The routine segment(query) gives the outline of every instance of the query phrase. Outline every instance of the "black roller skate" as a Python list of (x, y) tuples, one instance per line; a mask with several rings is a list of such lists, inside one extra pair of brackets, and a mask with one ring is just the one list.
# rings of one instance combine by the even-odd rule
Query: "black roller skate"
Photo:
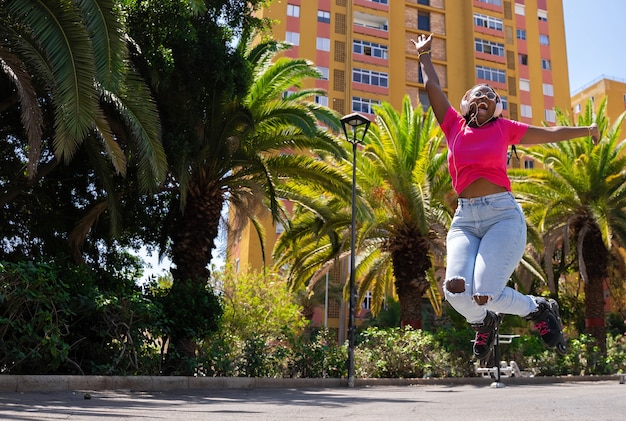
[(487, 310), (487, 314), (482, 323), (474, 324), (471, 325), (476, 332), (473, 348), (473, 355), (479, 360), (484, 361), (489, 359), (492, 353), (498, 330), (498, 328), (501, 322), (501, 317), (495, 313)]
[(559, 307), (557, 302), (553, 299), (547, 300), (541, 297), (533, 297), (538, 306), (537, 310), (529, 314), (525, 319), (531, 321), (537, 329), (541, 337), (548, 347), (555, 348), (559, 354), (564, 355), (568, 352), (565, 344), (565, 339), (562, 330), (562, 323), (559, 314)]

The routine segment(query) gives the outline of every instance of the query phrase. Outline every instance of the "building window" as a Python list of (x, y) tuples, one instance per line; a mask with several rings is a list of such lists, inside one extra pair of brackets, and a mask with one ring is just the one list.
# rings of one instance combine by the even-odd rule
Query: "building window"
[(500, 96), (503, 110), (508, 110), (508, 97), (504, 96)]
[(287, 31), (286, 34), (286, 42), (292, 45), (297, 46), (299, 45), (300, 38), (300, 34), (296, 32), (291, 32)]
[(506, 82), (506, 75), (505, 71), (498, 69), (491, 68), (483, 66), (476, 66), (476, 75), (478, 79), (482, 79), (495, 82), (504, 83)]
[(556, 114), (554, 110), (545, 110), (545, 121), (553, 123), (557, 122), (556, 121)]
[(519, 15), (525, 16), (525, 6), (522, 4), (515, 3), (515, 12), (518, 16)]
[(354, 19), (353, 21), (354, 25), (361, 26), (378, 30), (384, 31), (388, 31), (388, 19), (381, 16), (377, 16), (356, 11), (354, 14)]
[(353, 71), (353, 76), (352, 78), (353, 82), (361, 83), (371, 85), (373, 86), (388, 87), (388, 74), (382, 72), (372, 71), (364, 69), (358, 69), (354, 68)]
[(279, 222), (277, 222), (276, 225), (276, 234), (278, 235), (282, 234), (285, 230), (283, 224)]
[(322, 51), (330, 51), (330, 39), (326, 38), (318, 37), (316, 39), (316, 46), (317, 50)]
[(529, 105), (521, 105), (521, 116), (527, 118), (532, 118), (532, 107)]
[(534, 161), (529, 159), (525, 159), (524, 162), (524, 169), (534, 169)]
[(314, 99), (316, 104), (317, 104), (328, 107), (328, 96), (316, 95)]
[(538, 20), (541, 21), (547, 21), (548, 19), (548, 12), (545, 10), (540, 10), (540, 9), (537, 11), (538, 15)]
[[(576, 113), (580, 113), (581, 111), (581, 104), (576, 104), (574, 108), (574, 112)], [(625, 96), (625, 102), (626, 100), (626, 94)]]
[(372, 292), (370, 291), (368, 291), (365, 296), (362, 304), (361, 308), (367, 310), (371, 309), (372, 297)]
[(546, 96), (554, 96), (554, 89), (552, 84), (548, 84), (544, 83), (543, 86), (543, 94)]
[(318, 66), (317, 68), (321, 75), (320, 78), (322, 80), (329, 80), (329, 68), (321, 66)]
[(387, 46), (369, 42), (368, 41), (354, 40), (353, 43), (353, 53), (358, 54), (362, 54), (368, 56), (384, 59), (388, 59), (388, 48)]
[(388, 0), (368, 0), (375, 3), (384, 4), (388, 4)]
[(542, 69), (547, 70), (551, 70), (551, 61), (546, 59), (542, 59), (541, 61)]
[(490, 16), (479, 14), (474, 14), (474, 25), (491, 29), (499, 31), (503, 31), (503, 23), (502, 19), (495, 18)]
[(296, 17), (300, 18), (300, 6), (298, 5), (287, 4), (287, 16)]
[(543, 45), (549, 45), (549, 39), (548, 35), (540, 34), (540, 44)]
[(475, 41), (475, 52), (481, 52), (487, 54), (504, 57), (504, 44), (494, 42), (480, 39), (476, 38)]
[(376, 100), (369, 99), (357, 97), (352, 97), (352, 111), (356, 112), (360, 112), (370, 114), (374, 114), (373, 106), (379, 104), (380, 102)]
[(528, 65), (528, 55), (526, 54), (520, 54), (522, 53), (518, 54), (519, 62), (519, 64), (524, 65)]
[(527, 79), (520, 79), (519, 82), (519, 87), (520, 91), (530, 91), (530, 81)]
[(502, 6), (502, 0), (478, 0), (483, 3), (490, 4), (497, 6)]
[(526, 40), (526, 30), (524, 29), (517, 29), (516, 31), (516, 35), (517, 39), (522, 40)]
[(326, 23), (330, 23), (330, 12), (328, 11), (318, 10), (318, 16), (317, 18), (318, 22)]
[(430, 31), (430, 13), (426, 12), (419, 11), (418, 14), (418, 19), (417, 26), (419, 30), (428, 31)]

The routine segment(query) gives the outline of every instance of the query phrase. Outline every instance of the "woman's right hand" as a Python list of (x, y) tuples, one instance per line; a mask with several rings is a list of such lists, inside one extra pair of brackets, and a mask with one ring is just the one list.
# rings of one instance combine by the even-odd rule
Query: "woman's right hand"
[(429, 51), (431, 48), (432, 38), (432, 34), (431, 34), (427, 37), (423, 34), (418, 36), (417, 41), (412, 39), (411, 40), (415, 46), (417, 50), (418, 54), (421, 53)]

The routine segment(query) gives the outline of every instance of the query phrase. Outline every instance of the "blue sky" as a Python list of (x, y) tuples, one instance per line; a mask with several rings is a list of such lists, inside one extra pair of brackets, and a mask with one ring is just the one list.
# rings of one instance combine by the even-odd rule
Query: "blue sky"
[(567, 52), (569, 69), (570, 92), (578, 90), (603, 75), (622, 80), (626, 83), (626, 54), (623, 44), (626, 39), (626, 0), (563, 0)]

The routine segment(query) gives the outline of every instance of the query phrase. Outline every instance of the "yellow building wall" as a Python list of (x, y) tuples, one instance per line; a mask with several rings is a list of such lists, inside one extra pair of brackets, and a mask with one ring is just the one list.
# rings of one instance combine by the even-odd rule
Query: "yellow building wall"
[[(626, 81), (619, 80), (606, 76), (602, 76), (594, 81), (593, 81), (582, 89), (574, 93), (571, 99), (571, 110), (574, 121), (577, 121), (580, 114), (584, 112), (587, 103), (589, 99), (593, 99), (595, 113), (602, 101), (606, 98), (606, 113), (611, 124), (615, 123), (619, 117), (626, 109)], [(626, 133), (622, 133), (622, 137), (625, 137)]]

